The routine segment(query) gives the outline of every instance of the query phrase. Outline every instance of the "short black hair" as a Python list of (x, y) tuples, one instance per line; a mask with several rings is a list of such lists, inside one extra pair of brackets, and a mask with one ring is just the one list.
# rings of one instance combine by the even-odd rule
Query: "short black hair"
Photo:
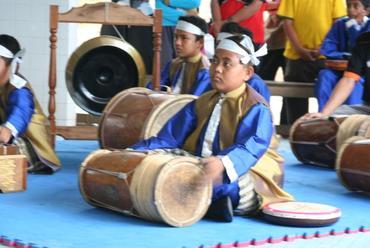
[[(20, 45), (18, 41), (13, 37), (9, 35), (5, 34), (0, 34), (0, 44), (9, 50), (14, 54), (15, 54), (20, 51)], [(7, 64), (11, 64), (10, 63), (12, 59), (2, 57), (5, 59), (7, 63)]]
[(230, 33), (236, 35), (240, 34), (244, 34), (248, 36), (252, 39), (253, 39), (253, 33), (248, 29), (244, 27), (243, 27), (236, 22), (226, 22), (226, 23), (222, 25), (220, 32), (225, 32)]
[(220, 32), (225, 32), (230, 33), (237, 36), (240, 35), (245, 35), (251, 38), (252, 41), (254, 46), (255, 51), (258, 47), (253, 41), (253, 33), (247, 28), (240, 26), (238, 23), (234, 22), (228, 22), (224, 24), (223, 24), (221, 28)]
[(368, 8), (370, 4), (370, 0), (360, 0), (360, 1), (366, 9), (367, 8)]
[(247, 47), (245, 47), (239, 43), (244, 39), (243, 35), (233, 35), (235, 36), (231, 36), (224, 39), (228, 39), (234, 41), (238, 46), (244, 50), (249, 54), (251, 54), (251, 52), (249, 48)]
[[(204, 33), (208, 33), (208, 28), (207, 24), (205, 20), (198, 16), (192, 15), (188, 15), (186, 16), (182, 16), (179, 18), (179, 22), (181, 20), (192, 24), (196, 26), (201, 29)], [(204, 36), (198, 35), (194, 35), (196, 36), (196, 40), (200, 40), (200, 39), (204, 38)]]

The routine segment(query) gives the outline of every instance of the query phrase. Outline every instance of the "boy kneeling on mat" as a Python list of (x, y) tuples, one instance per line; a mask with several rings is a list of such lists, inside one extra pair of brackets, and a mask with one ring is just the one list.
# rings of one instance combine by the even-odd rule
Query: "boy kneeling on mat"
[(28, 81), (18, 73), (19, 64), (24, 54), (24, 50), (20, 48), (18, 41), (12, 36), (1, 34), (0, 37), (0, 119), (1, 123), (0, 130), (0, 143), (9, 144), (16, 144), (29, 161), (29, 172), (40, 174), (51, 174), (60, 168), (60, 162), (49, 141), (48, 125), (48, 121), (46, 117), (43, 113), (39, 104)]
[(261, 96), (245, 83), (254, 73), (253, 66), (259, 62), (251, 39), (243, 34), (226, 38), (220, 41), (216, 48), (216, 52), (211, 64), (210, 70), (213, 89), (187, 105), (166, 123), (156, 137), (152, 137), (135, 144), (132, 148), (138, 150), (171, 149), (180, 148), (202, 158), (206, 179), (212, 181), (213, 187), (212, 203), (207, 214), (211, 218), (231, 223), (234, 214), (245, 215), (254, 213), (268, 203), (293, 200), (293, 198), (280, 187), (283, 174), (282, 166), (283, 159), (275, 151), (268, 149), (273, 132), (273, 125), (270, 109)]

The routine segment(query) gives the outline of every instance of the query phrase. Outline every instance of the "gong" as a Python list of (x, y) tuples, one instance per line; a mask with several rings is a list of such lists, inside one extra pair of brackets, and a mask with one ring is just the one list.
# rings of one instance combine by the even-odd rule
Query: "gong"
[(75, 50), (68, 60), (66, 72), (66, 82), (68, 91), (76, 104), (81, 108), (91, 114), (98, 116), (102, 114), (104, 108), (112, 97), (123, 90), (133, 87), (144, 86), (146, 73), (143, 59), (136, 49), (128, 43), (118, 38), (111, 36), (99, 36), (85, 42)]

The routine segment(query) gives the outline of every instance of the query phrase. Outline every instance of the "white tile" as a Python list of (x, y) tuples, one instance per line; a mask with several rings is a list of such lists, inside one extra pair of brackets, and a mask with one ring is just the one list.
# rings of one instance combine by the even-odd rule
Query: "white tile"
[(1, 1), (0, 2), (0, 21), (4, 21), (13, 20), (15, 17), (15, 5), (14, 1), (11, 1), (3, 0)]
[(49, 5), (45, 4), (32, 4), (31, 9), (32, 16), (31, 14), (31, 16), (32, 20), (37, 21), (41, 21), (48, 22), (49, 20), (50, 13), (49, 12)]
[(34, 21), (32, 19), (32, 13), (31, 11), (32, 3), (31, 1), (20, 3), (18, 0), (15, 5), (15, 20), (18, 21), (26, 21), (30, 23), (30, 21)]

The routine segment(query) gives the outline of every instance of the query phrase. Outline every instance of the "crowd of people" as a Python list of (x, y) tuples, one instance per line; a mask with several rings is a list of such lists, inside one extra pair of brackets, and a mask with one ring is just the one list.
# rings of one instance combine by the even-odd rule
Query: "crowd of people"
[[(200, 97), (185, 106), (166, 123), (157, 136), (142, 140), (130, 148), (136, 150), (171, 149), (182, 149), (201, 158), (205, 173), (213, 185), (212, 203), (207, 215), (213, 218), (231, 222), (234, 214), (246, 215), (252, 214), (269, 202), (292, 201), (293, 197), (282, 189), (281, 175), (283, 158), (278, 154), (273, 143), (275, 133), (269, 106), (270, 94), (264, 80), (273, 80), (278, 66), (283, 68), (285, 81), (304, 82), (316, 82), (316, 92), (320, 112), (307, 114), (307, 100), (299, 98), (284, 98), (280, 122), (291, 124), (303, 115), (305, 119), (319, 118), (336, 113), (369, 115), (370, 111), (370, 26), (368, 16), (369, 0), (346, 0), (329, 0), (325, 1), (309, 0), (302, 1), (286, 0), (275, 1), (253, 0), (211, 0), (212, 22), (208, 24), (196, 14), (201, 0), (155, 0), (156, 7), (163, 10), (162, 61), (161, 85), (168, 87), (176, 94), (192, 94)], [(5, 144), (17, 143), (28, 156), (30, 164), (29, 171), (35, 173), (52, 173), (60, 169), (60, 163), (48, 140), (47, 121), (27, 80), (18, 73), (19, 62), (24, 54), (17, 41), (8, 35), (0, 35), (0, 116), (2, 124), (0, 131), (0, 141)], [(327, 59), (334, 60), (348, 60), (348, 66), (343, 72), (324, 67)], [(214, 38), (214, 54), (208, 58), (204, 54), (206, 37), (211, 34)], [(142, 54), (149, 54), (148, 50), (147, 39), (134, 39), (133, 44)], [(148, 15), (153, 14), (147, 1), (132, 1), (133, 6)], [(132, 29), (133, 33), (146, 35), (147, 30)], [(270, 16), (264, 21), (266, 10)], [(152, 84), (148, 83), (147, 88), (153, 88)]]

